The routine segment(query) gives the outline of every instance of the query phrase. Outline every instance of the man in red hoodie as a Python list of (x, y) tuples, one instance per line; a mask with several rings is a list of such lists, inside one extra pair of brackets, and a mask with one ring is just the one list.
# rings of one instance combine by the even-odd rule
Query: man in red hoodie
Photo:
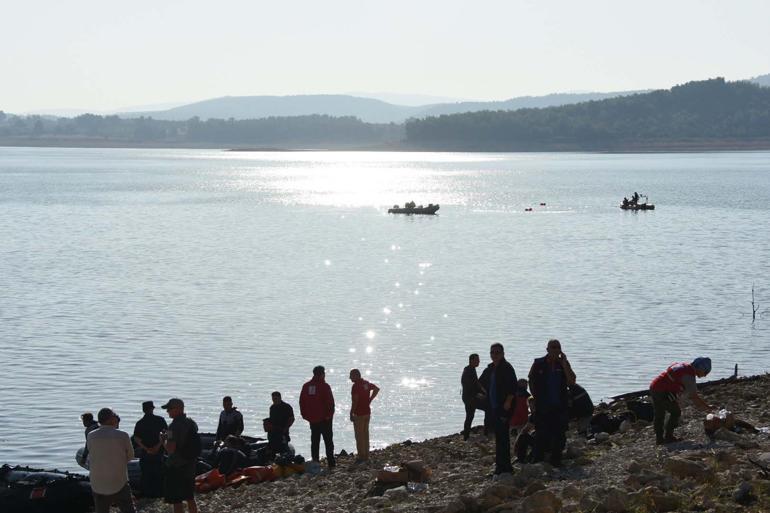
[(326, 452), (327, 464), (330, 469), (335, 467), (336, 463), (334, 452), (332, 422), (335, 409), (334, 399), (331, 388), (325, 381), (325, 370), (323, 366), (316, 366), (313, 370), (313, 378), (303, 385), (299, 399), (301, 416), (308, 421), (311, 431), (311, 452), (312, 460), (318, 462), (319, 458), (320, 439), (323, 437)]

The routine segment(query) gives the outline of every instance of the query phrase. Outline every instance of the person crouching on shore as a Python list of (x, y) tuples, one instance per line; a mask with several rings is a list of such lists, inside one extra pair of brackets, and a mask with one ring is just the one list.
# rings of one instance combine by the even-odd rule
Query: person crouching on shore
[[(681, 413), (679, 398), (682, 392), (686, 392), (696, 407), (703, 411), (709, 411), (714, 409), (697, 394), (696, 377), (704, 377), (711, 371), (711, 359), (706, 357), (698, 357), (691, 363), (674, 363), (652, 381), (650, 385), (650, 393), (654, 410), (654, 428), (657, 445), (679, 441), (674, 435), (674, 430), (677, 426)], [(666, 413), (670, 414), (666, 423), (665, 421)]]

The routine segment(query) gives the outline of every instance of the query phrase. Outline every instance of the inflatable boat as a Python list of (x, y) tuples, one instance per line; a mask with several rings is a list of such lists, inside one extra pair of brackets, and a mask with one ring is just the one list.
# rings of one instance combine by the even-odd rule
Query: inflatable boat
[(92, 509), (93, 505), (92, 493), (88, 477), (74, 473), (36, 469), (27, 467), (3, 465), (0, 469), (0, 513), (77, 513), (86, 512)]

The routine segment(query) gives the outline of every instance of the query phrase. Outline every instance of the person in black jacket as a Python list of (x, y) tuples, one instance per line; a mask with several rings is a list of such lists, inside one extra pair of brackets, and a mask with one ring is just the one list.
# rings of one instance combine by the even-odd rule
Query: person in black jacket
[(141, 474), (141, 487), (142, 495), (146, 497), (163, 497), (163, 460), (164, 454), (163, 445), (160, 439), (160, 433), (167, 430), (168, 426), (166, 420), (153, 413), (155, 408), (153, 401), (146, 401), (141, 404), (144, 416), (136, 423), (133, 436), (134, 443), (143, 450), (139, 454)]
[(569, 405), (569, 419), (576, 422), (577, 431), (579, 435), (587, 436), (588, 427), (594, 411), (594, 405), (587, 391), (581, 386), (576, 383), (568, 386), (569, 396), (570, 400)]
[(550, 451), (550, 463), (555, 466), (561, 466), (562, 453), (566, 444), (566, 432), (568, 425), (569, 397), (568, 386), (574, 385), (576, 377), (565, 354), (561, 350), (561, 343), (555, 339), (551, 339), (547, 345), (547, 355), (534, 361), (529, 374), (530, 389), (535, 400), (535, 445), (533, 456), (535, 462), (544, 460), (545, 452)]
[(233, 405), (232, 397), (226, 395), (223, 399), (223, 409), (220, 415), (219, 421), (216, 433), (216, 441), (224, 441), (230, 435), (241, 436), (244, 429), (243, 415)]
[(468, 440), (472, 423), (474, 418), (476, 409), (484, 409), (479, 396), (485, 393), (484, 389), (481, 385), (479, 381), (476, 369), (479, 365), (480, 359), (478, 354), (474, 353), (469, 356), (469, 365), (464, 368), (461, 379), (462, 391), (462, 400), (465, 406), (465, 413), (466, 413), (463, 432), (463, 439)]
[(512, 466), (510, 450), (510, 441), (509, 420), (514, 410), (517, 380), (514, 368), (504, 357), (504, 349), (502, 344), (496, 343), (490, 347), (490, 356), (492, 361), (483, 372), (479, 380), (487, 391), (489, 404), (489, 411), (494, 420), (496, 444), (495, 475), (512, 472)]

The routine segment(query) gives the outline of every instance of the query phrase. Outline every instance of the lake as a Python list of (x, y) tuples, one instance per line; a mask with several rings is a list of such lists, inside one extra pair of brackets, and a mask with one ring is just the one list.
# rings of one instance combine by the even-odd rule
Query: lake
[[(230, 394), (246, 419), (246, 434), (259, 435), (273, 389), (281, 391), (298, 416), (291, 435), (299, 453), (309, 456), (309, 428), (299, 417), (298, 394), (314, 365), (324, 364), (337, 401), (336, 449), (354, 450), (348, 370), (358, 368), (383, 390), (372, 406), (371, 439), (375, 446), (460, 432), (464, 415), (458, 382), (469, 353), (478, 352), (486, 366), (490, 343), (500, 341), (520, 377), (526, 377), (533, 358), (543, 355), (548, 338), (559, 338), (579, 379), (594, 399), (643, 388), (671, 362), (708, 354), (715, 364), (710, 379), (729, 376), (737, 362), (741, 375), (767, 371), (770, 354), (770, 153), (630, 154), (534, 154), (281, 152), (260, 153), (195, 150), (0, 148), (0, 391), (0, 462), (75, 470), (74, 453), (84, 442), (79, 413), (112, 406), (123, 419), (121, 427), (131, 433), (142, 402), (180, 396), (203, 431), (215, 431), (222, 396)], [(408, 201), (441, 204), (438, 216), (388, 216), (387, 207)], [(619, 210), (620, 200), (636, 191), (649, 195), (657, 210), (637, 213)], [(760, 318), (752, 324), (751, 287), (760, 306)]]

